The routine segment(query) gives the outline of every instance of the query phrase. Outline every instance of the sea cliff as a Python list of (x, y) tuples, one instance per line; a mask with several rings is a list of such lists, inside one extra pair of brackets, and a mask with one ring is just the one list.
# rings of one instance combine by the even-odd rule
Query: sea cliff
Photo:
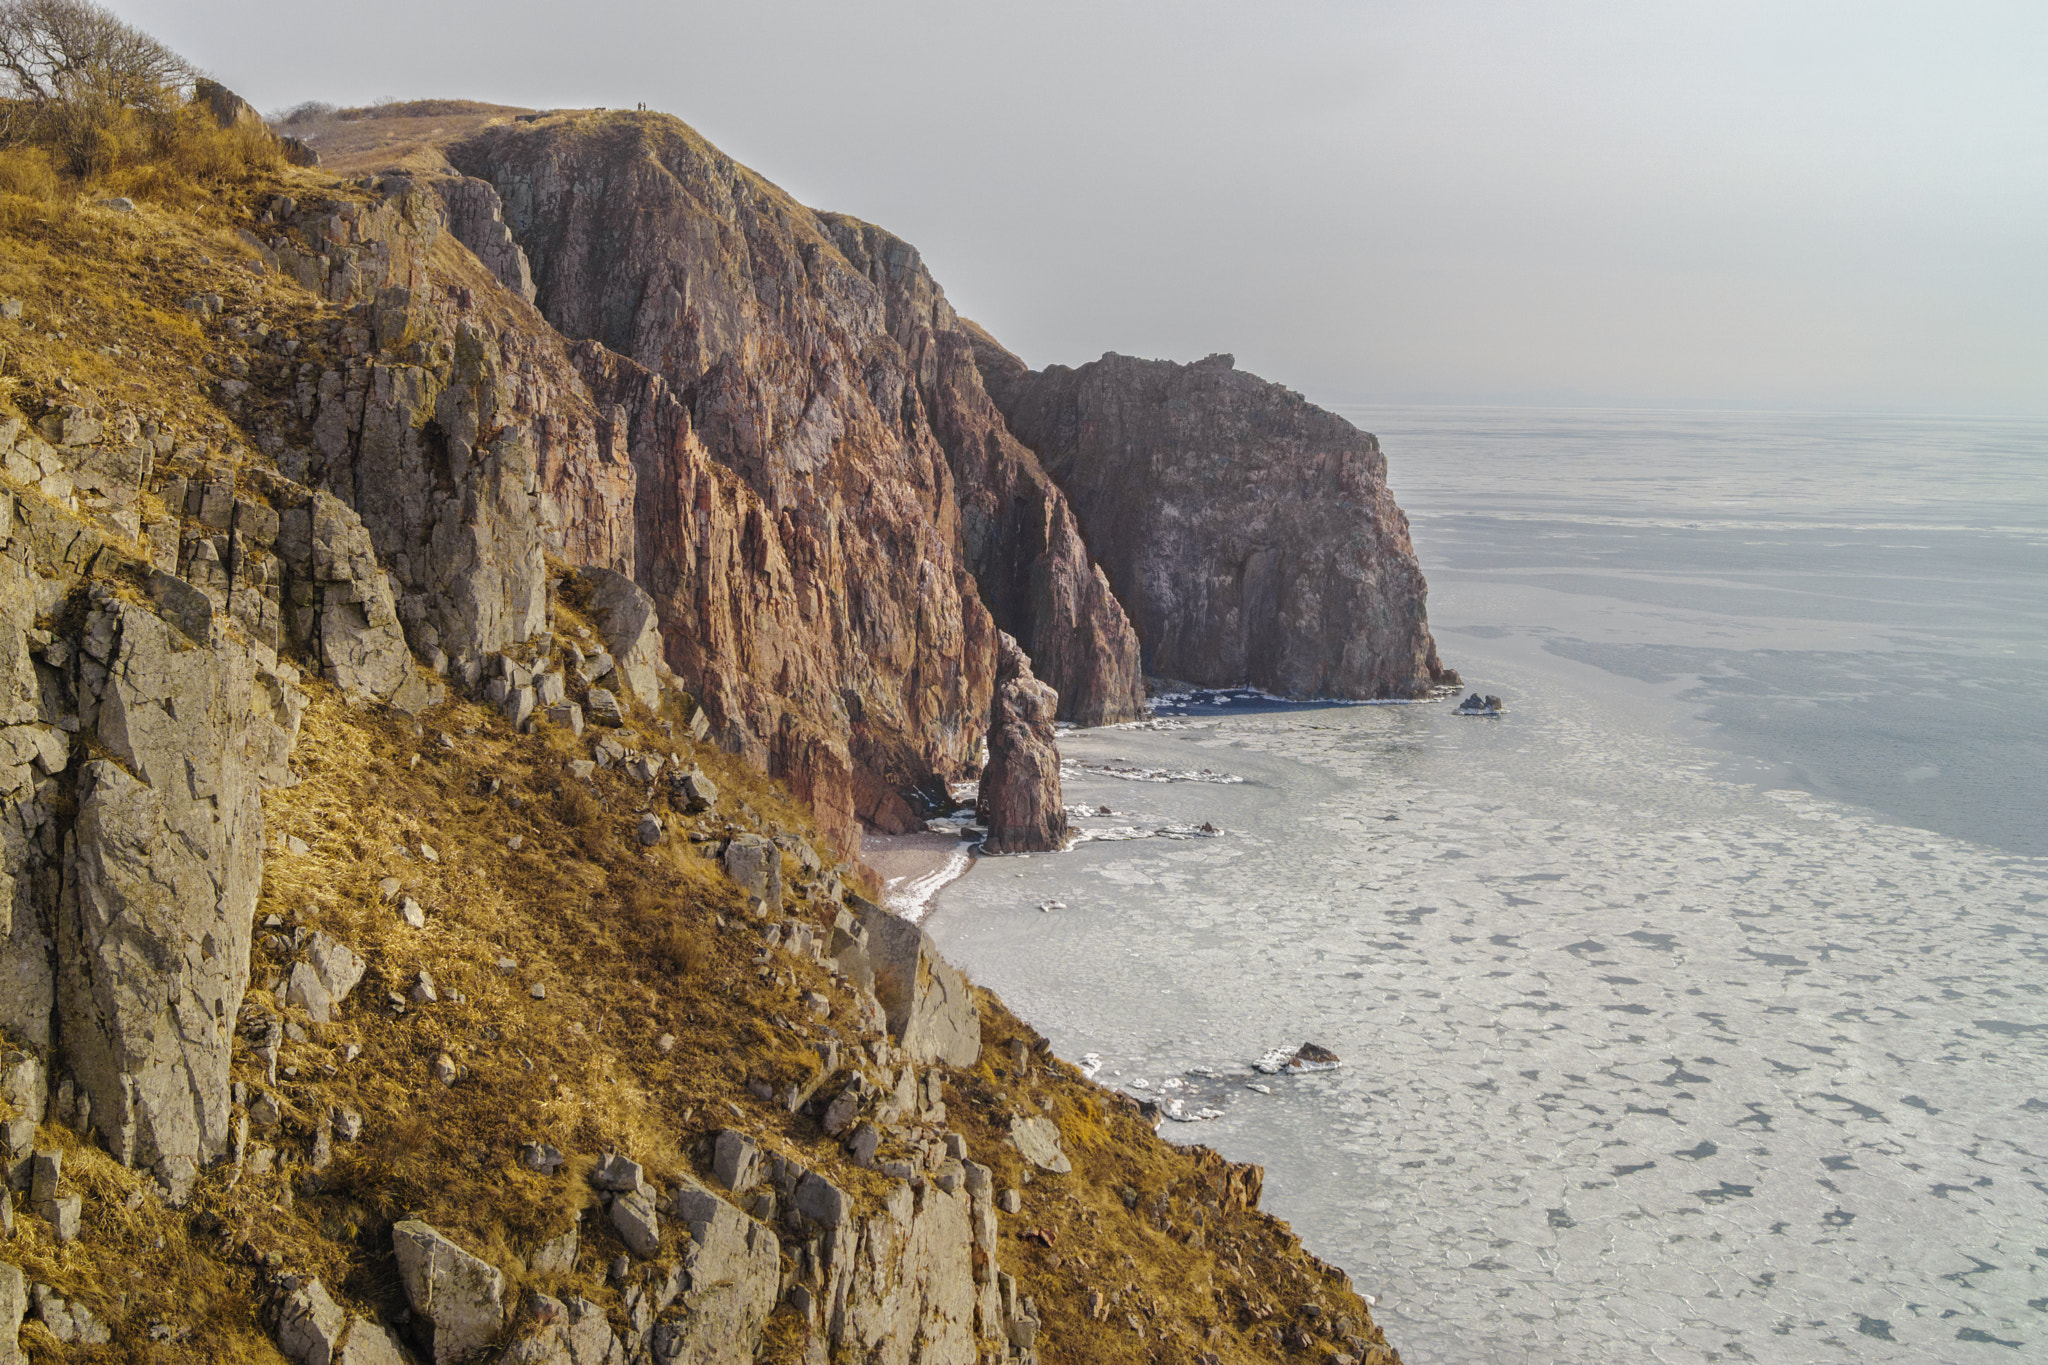
[(977, 328), (976, 356), (985, 384), (1015, 435), (1033, 450), (1074, 507), (1086, 539), (1138, 629), (1149, 674), (1212, 687), (1252, 686), (1287, 697), (1360, 699), (1423, 696), (1434, 685), (1458, 680), (1441, 663), (1425, 617), (1426, 586), (1410, 541), (1407, 520), (1387, 487), (1385, 458), (1373, 436), (1281, 387), (1237, 370), (1227, 354), (1187, 365), (1110, 355), (1077, 368), (1054, 366), (1035, 372)]

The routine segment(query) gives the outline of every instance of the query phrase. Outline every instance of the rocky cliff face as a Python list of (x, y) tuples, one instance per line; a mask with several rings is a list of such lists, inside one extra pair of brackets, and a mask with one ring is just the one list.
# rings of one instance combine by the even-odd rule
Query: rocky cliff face
[[(763, 601), (787, 605), (772, 666), (754, 670), (755, 696), (713, 710), (746, 743), (787, 750), (774, 769), (807, 788), (803, 754), (827, 767), (849, 759), (866, 818), (885, 813), (888, 789), (959, 772), (973, 735), (954, 718), (983, 713), (994, 660), (993, 623), (1019, 636), (1076, 717), (1096, 722), (1135, 714), (1141, 697), (1129, 624), (1091, 563), (1064, 501), (1002, 425), (972, 369), (965, 332), (910, 246), (855, 219), (813, 213), (664, 116), (619, 115), (500, 126), (447, 150), (457, 167), (497, 187), (508, 224), (532, 263), (539, 307), (564, 335), (593, 340), (659, 378), (675, 408), (656, 444), (673, 452), (691, 444), (739, 478), (761, 505), (754, 557), (786, 566), (784, 588)], [(657, 592), (667, 620), (691, 614), (684, 578), (669, 555), (675, 585)], [(830, 735), (851, 731), (850, 754), (832, 753)]]
[(1385, 485), (1385, 461), (1375, 438), (1281, 387), (1237, 371), (1228, 355), (1189, 365), (1108, 355), (1077, 370), (1058, 365), (1036, 373), (984, 335), (977, 339), (977, 358), (986, 386), (1011, 427), (1066, 492), (1091, 547), (1136, 623), (1150, 674), (1207, 686), (1255, 686), (1286, 696), (1349, 698), (1413, 697), (1454, 676), (1442, 667), (1426, 622), (1424, 581), (1410, 543), (1406, 519)]

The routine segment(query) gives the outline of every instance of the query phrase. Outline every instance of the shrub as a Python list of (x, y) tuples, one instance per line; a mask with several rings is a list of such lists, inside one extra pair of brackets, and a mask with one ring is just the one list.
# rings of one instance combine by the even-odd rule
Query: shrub
[(18, 146), (0, 149), (0, 193), (46, 200), (55, 196), (58, 186), (58, 180), (47, 153), (40, 148), (31, 146)]

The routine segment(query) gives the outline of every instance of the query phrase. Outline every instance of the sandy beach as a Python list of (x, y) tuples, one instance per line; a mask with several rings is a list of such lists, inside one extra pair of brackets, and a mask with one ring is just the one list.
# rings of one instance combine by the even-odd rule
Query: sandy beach
[(921, 920), (939, 889), (965, 874), (975, 860), (971, 844), (954, 835), (926, 832), (903, 835), (883, 835), (870, 830), (864, 833), (860, 857), (882, 877), (884, 903), (892, 910), (910, 920)]

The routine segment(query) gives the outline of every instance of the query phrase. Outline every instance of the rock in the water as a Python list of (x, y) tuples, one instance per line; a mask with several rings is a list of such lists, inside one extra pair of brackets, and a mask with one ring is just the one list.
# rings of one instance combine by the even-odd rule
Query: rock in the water
[(869, 902), (859, 900), (855, 906), (867, 935), (866, 951), (874, 977), (874, 992), (886, 1013), (888, 1032), (914, 1063), (938, 1062), (969, 1067), (978, 1059), (981, 1039), (978, 1011), (967, 979), (941, 956), (927, 934), (919, 926)]
[(1333, 1052), (1309, 1041), (1294, 1049), (1280, 1048), (1268, 1052), (1253, 1062), (1254, 1069), (1266, 1074), (1295, 1073), (1308, 1071), (1332, 1069), (1340, 1064), (1340, 1059)]
[(1014, 639), (1003, 633), (999, 637), (999, 660), (988, 735), (989, 758), (981, 777), (976, 814), (988, 831), (983, 847), (990, 853), (1048, 852), (1063, 847), (1067, 831), (1054, 726), (1058, 698), (1052, 689), (1034, 678), (1030, 662)]
[(1012, 1118), (1009, 1134), (1011, 1143), (1025, 1158), (1042, 1169), (1056, 1173), (1071, 1172), (1071, 1164), (1062, 1147), (1062, 1134), (1056, 1123), (1048, 1117)]
[(407, 1219), (393, 1226), (393, 1245), (403, 1286), (412, 1309), (425, 1326), (425, 1344), (435, 1365), (453, 1365), (490, 1344), (505, 1324), (504, 1277), (495, 1267), (468, 1253), (427, 1224)]

